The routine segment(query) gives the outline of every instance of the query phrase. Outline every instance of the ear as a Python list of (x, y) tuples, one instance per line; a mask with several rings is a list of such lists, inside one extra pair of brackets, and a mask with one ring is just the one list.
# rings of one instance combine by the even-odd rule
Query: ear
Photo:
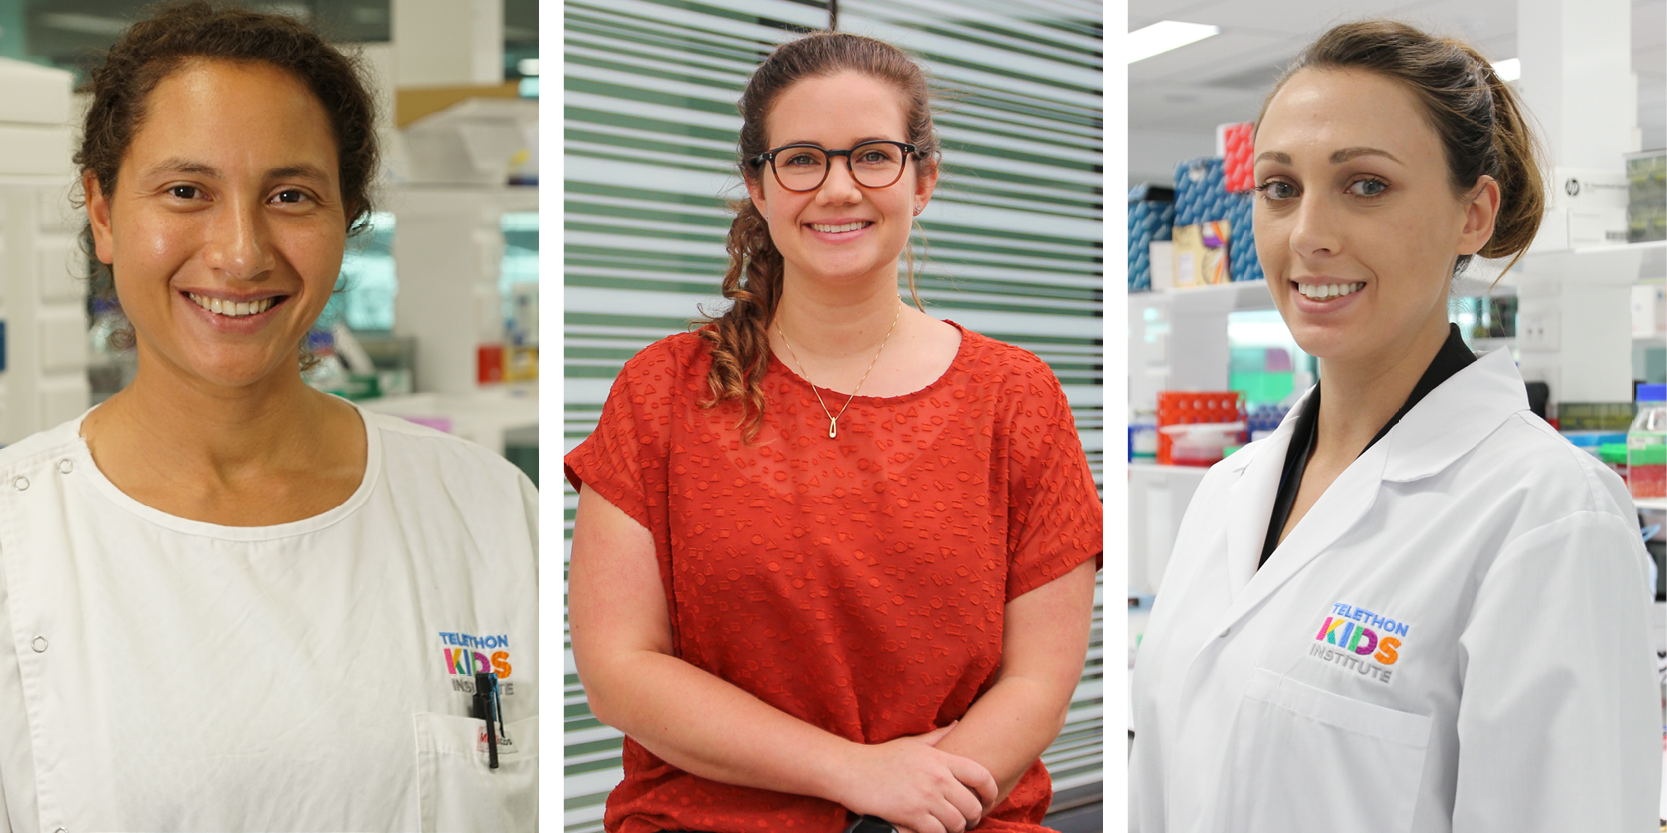
[(915, 184), (914, 204), (923, 209), (929, 201), (934, 192), (938, 180), (939, 172), (937, 163), (934, 159), (930, 165), (922, 165)]
[(1495, 224), (1501, 201), (1501, 193), (1497, 182), (1490, 176), (1483, 175), (1479, 180), (1464, 208), (1464, 222), (1456, 251), (1460, 255), (1472, 255), (1484, 248), (1493, 235)]
[(754, 207), (763, 218), (768, 219), (767, 205), (763, 190), (762, 180), (757, 177), (743, 175), (743, 179)]
[(95, 243), (95, 253), (98, 260), (106, 265), (113, 264), (113, 235), (110, 217), (110, 206), (108, 197), (100, 189), (97, 177), (91, 170), (82, 173), (82, 182), (88, 219)]

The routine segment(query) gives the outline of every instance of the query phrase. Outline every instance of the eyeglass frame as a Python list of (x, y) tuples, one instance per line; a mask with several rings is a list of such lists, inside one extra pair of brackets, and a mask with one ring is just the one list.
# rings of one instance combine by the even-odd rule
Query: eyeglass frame
[[(798, 143), (786, 145), (766, 151), (749, 161), (756, 168), (768, 161), (773, 176), (783, 189), (796, 193), (808, 193), (818, 190), (826, 181), (833, 166), (831, 159), (842, 156), (846, 159), (848, 172), (856, 185), (865, 189), (876, 190), (889, 187), (901, 180), (909, 157), (919, 158), (920, 154), (915, 144), (900, 141), (876, 139), (862, 142), (848, 149), (838, 150), (827, 149), (813, 143)], [(872, 144), (888, 144), (898, 147), (904, 154), (904, 164), (899, 167), (897, 177), (884, 185), (876, 186), (865, 185), (858, 180), (851, 165), (851, 154), (856, 150)], [(791, 188), (783, 182), (775, 165), (776, 156), (782, 152), (796, 148), (811, 148), (823, 153), (828, 160), (821, 179), (813, 187), (802, 189)]]

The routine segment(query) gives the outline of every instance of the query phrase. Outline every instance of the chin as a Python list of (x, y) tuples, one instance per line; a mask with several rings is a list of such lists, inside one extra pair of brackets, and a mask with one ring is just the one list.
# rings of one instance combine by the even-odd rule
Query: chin
[(1347, 360), (1355, 357), (1360, 350), (1361, 339), (1358, 334), (1351, 333), (1337, 328), (1304, 326), (1290, 327), (1292, 337), (1299, 349), (1316, 359), (1325, 360)]
[(286, 368), (264, 356), (258, 359), (246, 357), (225, 357), (220, 360), (199, 361), (187, 366), (193, 375), (216, 386), (226, 388), (243, 388), (279, 380), (287, 374), (300, 375), (298, 359), (293, 359), (290, 367)]

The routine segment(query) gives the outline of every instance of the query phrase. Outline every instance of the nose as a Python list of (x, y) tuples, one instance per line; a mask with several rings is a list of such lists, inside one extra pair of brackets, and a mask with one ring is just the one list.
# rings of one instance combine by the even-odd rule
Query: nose
[(861, 199), (861, 190), (856, 182), (850, 166), (849, 156), (830, 158), (828, 172), (818, 191), (817, 200), (823, 204), (855, 203)]
[(1312, 192), (1301, 197), (1293, 212), (1290, 237), (1290, 247), (1300, 255), (1322, 255), (1339, 253), (1341, 242), (1336, 226), (1337, 207), (1331, 205), (1319, 195)]
[(243, 200), (232, 198), (222, 202), (217, 215), (209, 230), (209, 239), (205, 242), (204, 252), (207, 265), (219, 275), (232, 280), (258, 280), (272, 270), (275, 260), (271, 245), (269, 223), (262, 204), (250, 204)]

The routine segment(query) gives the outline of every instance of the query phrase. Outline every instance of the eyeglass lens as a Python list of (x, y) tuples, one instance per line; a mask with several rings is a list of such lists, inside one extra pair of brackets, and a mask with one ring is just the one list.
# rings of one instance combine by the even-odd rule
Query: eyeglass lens
[[(896, 145), (884, 142), (876, 142), (856, 146), (848, 153), (849, 169), (856, 182), (864, 187), (879, 188), (889, 186), (901, 177), (905, 159), (902, 149)], [(778, 152), (773, 162), (773, 168), (780, 184), (791, 190), (800, 191), (815, 190), (825, 180), (829, 167), (829, 157), (825, 151), (812, 147), (795, 147)]]

